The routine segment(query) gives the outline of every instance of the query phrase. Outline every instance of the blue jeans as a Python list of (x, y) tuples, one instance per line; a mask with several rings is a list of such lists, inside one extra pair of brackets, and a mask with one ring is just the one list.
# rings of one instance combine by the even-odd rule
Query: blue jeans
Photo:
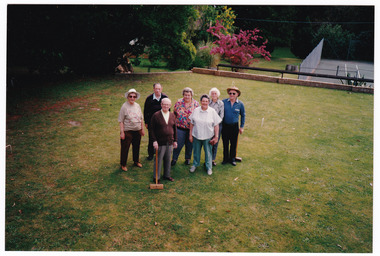
[(177, 161), (180, 153), (184, 145), (185, 147), (185, 159), (191, 159), (191, 157), (193, 146), (193, 142), (192, 144), (189, 140), (189, 134), (190, 130), (188, 129), (181, 129), (177, 127), (177, 149), (176, 147), (173, 151), (173, 155), (172, 160)]
[(200, 164), (201, 150), (202, 146), (203, 146), (205, 153), (205, 161), (207, 171), (212, 169), (212, 155), (211, 150), (212, 152), (212, 145), (208, 142), (210, 142), (211, 138), (206, 140), (199, 140), (194, 137), (193, 138), (193, 166), (198, 167)]

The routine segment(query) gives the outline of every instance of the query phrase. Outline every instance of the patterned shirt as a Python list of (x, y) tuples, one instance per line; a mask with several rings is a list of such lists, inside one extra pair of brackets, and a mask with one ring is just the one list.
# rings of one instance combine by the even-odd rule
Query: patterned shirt
[(213, 108), (221, 118), (222, 120), (224, 116), (224, 103), (220, 100), (218, 99), (216, 102), (210, 101), (209, 106)]
[(175, 103), (174, 108), (174, 113), (176, 117), (176, 123), (177, 127), (184, 129), (190, 129), (190, 120), (189, 118), (192, 113), (196, 107), (197, 108), (199, 104), (196, 100), (192, 99), (192, 100), (189, 107), (186, 107), (185, 102), (183, 98), (181, 98)]

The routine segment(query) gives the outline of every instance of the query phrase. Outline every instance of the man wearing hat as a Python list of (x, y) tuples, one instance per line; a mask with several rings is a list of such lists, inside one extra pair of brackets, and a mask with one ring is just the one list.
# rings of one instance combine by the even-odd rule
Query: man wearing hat
[[(230, 97), (223, 100), (224, 106), (224, 116), (222, 129), (223, 149), (223, 160), (222, 164), (230, 163), (234, 166), (236, 166), (236, 159), (237, 141), (239, 133), (242, 134), (244, 130), (245, 118), (245, 110), (243, 102), (237, 99), (241, 94), (240, 90), (234, 86), (227, 89), (228, 96)], [(240, 117), (240, 128), (239, 125), (239, 115)]]
[(131, 143), (132, 145), (133, 157), (134, 165), (141, 168), (142, 165), (139, 161), (139, 150), (140, 146), (141, 138), (145, 134), (144, 129), (144, 123), (143, 116), (140, 105), (134, 101), (140, 98), (140, 94), (134, 89), (130, 89), (125, 95), (127, 100), (122, 106), (120, 110), (118, 120), (120, 127), (120, 140), (121, 144), (120, 163), (122, 171), (127, 171), (126, 163), (128, 157), (128, 153)]

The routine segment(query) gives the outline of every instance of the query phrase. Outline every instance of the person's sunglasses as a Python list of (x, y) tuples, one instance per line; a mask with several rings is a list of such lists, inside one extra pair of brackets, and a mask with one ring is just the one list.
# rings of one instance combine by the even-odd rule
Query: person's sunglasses
[(236, 95), (236, 93), (230, 92), (229, 95)]
[(132, 95), (128, 96), (130, 98), (137, 98), (137, 96), (130, 96)]

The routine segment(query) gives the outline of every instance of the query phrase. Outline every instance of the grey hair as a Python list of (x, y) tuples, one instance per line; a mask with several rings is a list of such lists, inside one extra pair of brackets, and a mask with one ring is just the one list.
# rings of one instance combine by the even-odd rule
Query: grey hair
[(168, 101), (171, 105), (171, 100), (168, 98), (164, 98), (161, 100), (161, 104), (165, 102), (163, 101)]
[(185, 92), (190, 92), (193, 97), (193, 94), (194, 96), (193, 91), (190, 87), (187, 87), (183, 89), (182, 94), (184, 95)]
[(221, 93), (220, 92), (216, 87), (212, 88), (211, 88), (209, 92), (209, 96), (211, 97), (211, 94), (214, 90), (217, 94), (218, 98), (219, 98)]

